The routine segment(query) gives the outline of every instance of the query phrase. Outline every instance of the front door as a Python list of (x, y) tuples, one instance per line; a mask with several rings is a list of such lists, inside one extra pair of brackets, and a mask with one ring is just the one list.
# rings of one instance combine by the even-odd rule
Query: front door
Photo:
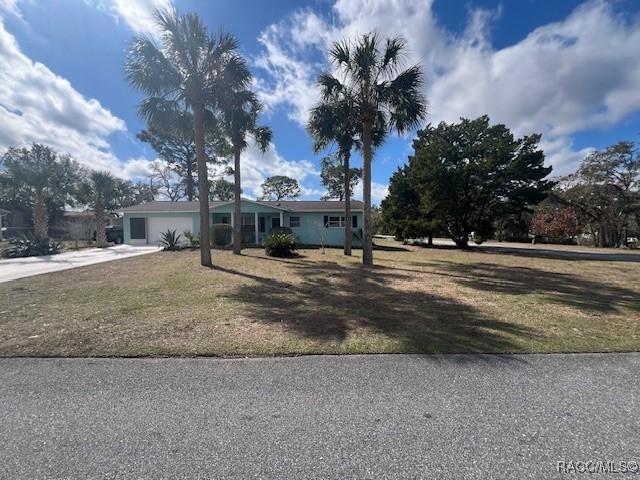
[(280, 218), (278, 217), (272, 217), (271, 222), (271, 227), (274, 228), (280, 227)]
[(264, 217), (259, 217), (259, 232), (261, 233), (265, 233), (266, 229), (266, 218)]

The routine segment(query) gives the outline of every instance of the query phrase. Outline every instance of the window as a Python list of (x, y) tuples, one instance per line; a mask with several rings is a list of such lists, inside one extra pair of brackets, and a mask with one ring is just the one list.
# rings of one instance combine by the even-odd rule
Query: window
[(300, 221), (300, 217), (296, 216), (293, 216), (289, 218), (290, 227), (293, 228), (301, 227), (300, 226), (301, 222)]
[(146, 218), (130, 218), (130, 238), (133, 240), (142, 240), (146, 239)]
[(343, 216), (329, 216), (325, 217), (326, 220), (324, 224), (330, 228), (337, 228), (344, 227), (345, 221), (345, 217)]
[(229, 224), (229, 217), (227, 216), (223, 216), (221, 219), (221, 223), (224, 224)]
[(271, 220), (271, 224), (272, 228), (276, 228), (280, 227), (280, 218), (278, 217), (272, 217)]
[[(325, 227), (332, 228), (342, 228), (346, 226), (345, 216), (324, 216), (324, 223)], [(352, 218), (352, 227), (357, 229), (358, 225), (357, 216), (353, 215)]]

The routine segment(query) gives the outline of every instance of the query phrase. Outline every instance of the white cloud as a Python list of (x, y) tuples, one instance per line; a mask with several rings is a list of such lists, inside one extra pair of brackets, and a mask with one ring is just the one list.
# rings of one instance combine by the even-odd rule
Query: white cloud
[(95, 169), (107, 169), (122, 176), (122, 164), (111, 151), (108, 139), (109, 135), (126, 130), (125, 122), (111, 113), (95, 99), (87, 99), (74, 89), (67, 79), (58, 76), (41, 63), (34, 62), (22, 53), (14, 37), (6, 31), (0, 19), (0, 112), (0, 149), (37, 142), (46, 144), (61, 152), (68, 153), (85, 166)]
[(0, 11), (3, 11), (15, 16), (21, 18), (21, 14), (17, 6), (18, 0), (0, 0)]
[(291, 107), (290, 117), (304, 125), (308, 110), (318, 98), (313, 83), (318, 72), (327, 67), (326, 53), (331, 42), (343, 38), (353, 38), (373, 30), (383, 38), (400, 34), (410, 41), (406, 64), (421, 62), (427, 79), (425, 90), (430, 106), (430, 122), (455, 121), (461, 116), (472, 118), (486, 113), (496, 122), (503, 122), (518, 135), (539, 132), (543, 134), (548, 162), (560, 173), (570, 172), (590, 149), (573, 150), (571, 135), (581, 131), (615, 125), (631, 113), (640, 110), (640, 21), (617, 14), (613, 4), (600, 0), (587, 2), (562, 21), (540, 27), (514, 45), (501, 49), (492, 47), (489, 33), (492, 22), (497, 21), (501, 12), (478, 9), (470, 11), (467, 28), (461, 35), (454, 35), (440, 27), (432, 11), (432, 0), (336, 0), (331, 16), (321, 17), (311, 10), (301, 10), (284, 21), (270, 26), (258, 37), (265, 49), (255, 62), (266, 74), (257, 83), (264, 101), (271, 109), (282, 103)]
[(153, 12), (157, 9), (164, 9), (170, 7), (172, 4), (171, 0), (85, 0), (85, 2), (113, 16), (118, 21), (122, 20), (128, 27), (136, 33), (157, 36), (158, 32), (153, 16)]
[[(372, 181), (371, 187), (371, 191), (372, 203), (375, 205), (379, 205), (382, 200), (388, 195), (389, 191), (389, 186), (386, 184), (377, 183)], [(354, 189), (354, 198), (362, 201), (363, 195), (363, 185), (361, 180), (356, 185)]]

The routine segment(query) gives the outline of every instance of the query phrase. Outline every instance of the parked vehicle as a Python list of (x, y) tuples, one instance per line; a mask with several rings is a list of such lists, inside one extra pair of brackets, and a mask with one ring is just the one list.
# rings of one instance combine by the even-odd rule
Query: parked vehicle
[[(119, 225), (112, 225), (105, 227), (105, 233), (107, 242), (118, 244), (122, 244), (124, 241), (124, 234), (123, 227)], [(96, 233), (94, 232), (93, 236), (93, 240), (96, 241)]]

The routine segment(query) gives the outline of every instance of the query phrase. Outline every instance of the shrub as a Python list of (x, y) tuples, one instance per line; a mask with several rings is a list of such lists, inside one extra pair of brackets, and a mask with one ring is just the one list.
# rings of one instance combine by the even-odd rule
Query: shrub
[(59, 253), (61, 244), (48, 239), (39, 240), (32, 234), (24, 234), (20, 237), (9, 240), (9, 246), (2, 251), (2, 257), (9, 258), (13, 258), (50, 255)]
[(191, 231), (187, 230), (183, 232), (184, 237), (189, 241), (189, 243), (192, 248), (198, 248), (200, 245), (200, 240), (199, 236), (195, 235), (192, 234)]
[(272, 227), (269, 232), (270, 235), (277, 234), (286, 234), (293, 235), (293, 232), (291, 228), (282, 226), (277, 226), (279, 227)]
[(265, 250), (267, 255), (275, 257), (290, 257), (295, 255), (296, 245), (295, 238), (293, 235), (285, 233), (276, 233), (268, 236), (265, 242)]
[(182, 236), (181, 234), (176, 235), (176, 230), (168, 230), (161, 234), (160, 244), (163, 245), (163, 250), (168, 251), (176, 251), (181, 249), (180, 240)]
[(213, 224), (210, 228), (210, 242), (212, 246), (217, 247), (223, 247), (228, 246), (232, 243), (233, 233), (233, 227), (228, 224)]

